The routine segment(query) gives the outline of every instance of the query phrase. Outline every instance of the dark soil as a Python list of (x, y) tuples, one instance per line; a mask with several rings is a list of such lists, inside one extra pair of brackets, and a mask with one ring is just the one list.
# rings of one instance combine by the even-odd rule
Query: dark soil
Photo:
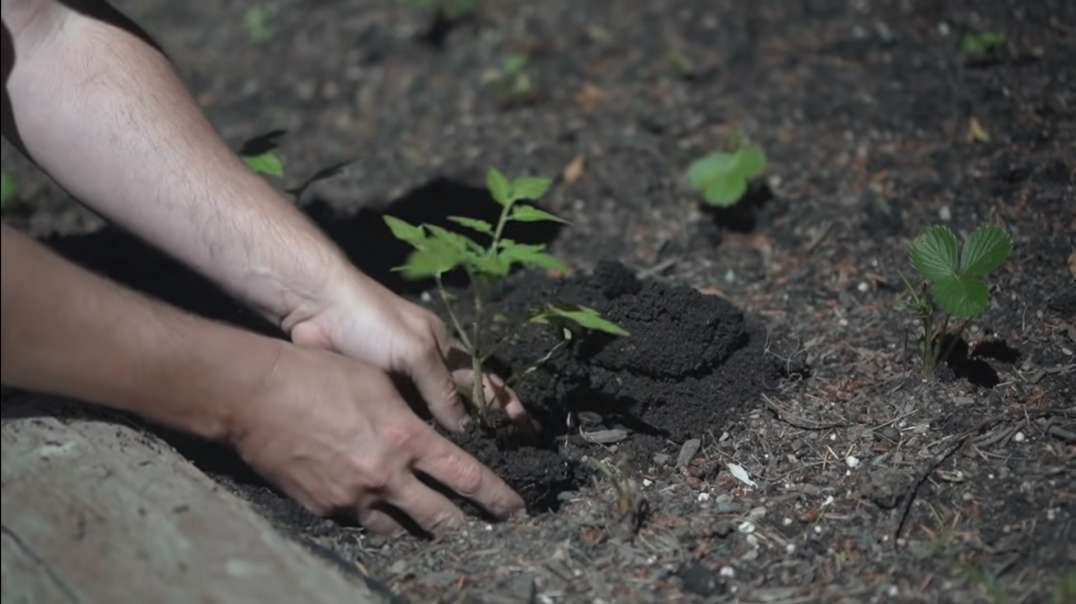
[[(1076, 377), (1076, 75), (1076, 4), (1067, 1), (879, 2), (690, 0), (481, 2), (473, 15), (445, 21), (406, 2), (271, 3), (273, 38), (255, 44), (242, 27), (247, 2), (181, 3), (147, 0), (120, 4), (166, 47), (211, 119), (234, 145), (281, 127), (287, 189), (324, 167), (351, 161), (339, 176), (312, 184), (299, 203), (367, 272), (420, 301), (428, 284), (402, 283), (389, 271), (406, 253), (379, 224), (381, 212), (434, 221), (450, 206), (481, 214), (485, 169), (557, 177), (543, 206), (571, 221), (570, 227), (517, 234), (544, 243), (576, 270), (565, 280), (519, 273), (499, 295), (507, 317), (550, 299), (592, 305), (630, 329), (630, 339), (580, 338), (518, 388), (546, 429), (533, 450), (508, 440), (551, 484), (510, 476), (533, 503), (530, 517), (496, 525), (478, 517), (448, 539), (383, 541), (338, 521), (314, 518), (211, 453), (198, 460), (290, 533), (412, 602), (861, 602), (1074, 601)], [(1015, 239), (1012, 259), (991, 278), (992, 304), (964, 333), (951, 362), (934, 376), (923, 376), (915, 353), (916, 321), (902, 310), (907, 241), (935, 222), (965, 233), (983, 223), (1003, 225)], [(258, 327), (259, 323), (203, 282), (178, 271), (80, 209), (5, 145), (3, 170), (16, 176), (22, 197), (4, 219), (51, 242), (79, 260), (200, 312)], [(682, 178), (688, 162), (732, 140), (740, 132), (764, 147), (771, 163), (743, 206), (730, 212), (704, 211)], [(498, 360), (505, 371), (528, 365), (555, 341), (556, 332), (530, 328), (517, 332)], [(507, 99), (495, 72), (511, 52), (527, 53), (532, 92)], [(985, 58), (964, 58), (958, 47), (963, 33), (1004, 32), (1005, 47)], [(627, 439), (597, 444), (585, 435), (623, 429)]]

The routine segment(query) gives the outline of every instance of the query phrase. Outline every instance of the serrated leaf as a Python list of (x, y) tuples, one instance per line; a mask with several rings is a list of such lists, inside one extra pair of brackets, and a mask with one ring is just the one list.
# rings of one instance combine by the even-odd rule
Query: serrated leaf
[(513, 211), (508, 219), (519, 222), (527, 222), (550, 221), (566, 224), (569, 222), (553, 214), (529, 205), (521, 204), (513, 207)]
[(461, 225), (467, 227), (484, 234), (491, 235), (493, 234), (493, 228), (491, 224), (483, 220), (460, 216), (447, 216), (448, 220)]
[(980, 277), (965, 275), (951, 275), (934, 281), (930, 289), (932, 297), (936, 304), (945, 311), (957, 317), (968, 318), (976, 316), (985, 310), (989, 300), (989, 292), (986, 284)]
[(551, 305), (544, 311), (532, 317), (531, 322), (548, 323), (550, 318), (561, 318), (575, 323), (584, 328), (617, 336), (630, 336), (628, 332), (616, 324), (602, 317), (596, 309), (580, 305), (569, 307), (560, 307)]
[(522, 177), (514, 180), (511, 186), (511, 198), (514, 200), (526, 199), (533, 200), (538, 200), (547, 192), (551, 185), (550, 179), (534, 177)]
[(735, 159), (736, 171), (745, 178), (749, 180), (756, 177), (764, 171), (767, 164), (767, 158), (762, 148), (756, 144), (750, 144), (742, 147), (737, 150)]
[(422, 246), (427, 240), (426, 234), (421, 226), (416, 226), (390, 215), (384, 215), (383, 220), (390, 229), (394, 237), (408, 243), (417, 248)]
[(477, 257), (472, 260), (472, 266), (478, 273), (493, 277), (504, 277), (510, 272), (510, 262), (506, 259), (497, 254), (491, 255), (484, 254)]
[(747, 187), (747, 181), (743, 178), (732, 175), (727, 175), (723, 177), (715, 180), (705, 189), (703, 196), (705, 201), (710, 205), (721, 207), (728, 207), (733, 205), (740, 200), (746, 191)]
[(422, 279), (438, 275), (451, 270), (460, 264), (462, 257), (456, 250), (438, 242), (438, 244), (432, 245), (416, 250), (410, 254), (405, 264), (394, 269), (402, 272), (404, 277), (410, 279)]
[(507, 243), (502, 241), (501, 249), (497, 255), (509, 265), (516, 263), (543, 268), (560, 272), (567, 272), (567, 267), (558, 259), (544, 252), (545, 246), (540, 244), (524, 244), (508, 241)]
[(1012, 242), (1010, 237), (1003, 229), (996, 227), (980, 227), (967, 237), (962, 248), (960, 262), (960, 274), (982, 277), (997, 269), (1007, 260), (1012, 250)]
[(938, 280), (955, 276), (959, 268), (958, 245), (956, 235), (946, 226), (932, 226), (912, 242), (909, 248), (909, 253), (914, 265), (924, 279), (934, 282)]
[(424, 226), (430, 233), (431, 238), (444, 244), (458, 251), (465, 257), (480, 253), (484, 253), (484, 248), (468, 237), (436, 225), (425, 224)]
[(500, 171), (495, 168), (490, 168), (487, 174), (486, 183), (488, 189), (495, 201), (504, 206), (509, 205), (512, 201), (511, 197), (512, 191), (511, 185), (507, 179)]
[(270, 150), (254, 155), (243, 155), (242, 159), (251, 170), (257, 173), (271, 175), (277, 177), (283, 177), (284, 170), (282, 161), (274, 151)]
[(734, 163), (734, 158), (732, 154), (721, 152), (714, 152), (694, 161), (689, 167), (687, 174), (688, 180), (692, 186), (701, 191), (707, 189), (713, 180), (728, 172)]

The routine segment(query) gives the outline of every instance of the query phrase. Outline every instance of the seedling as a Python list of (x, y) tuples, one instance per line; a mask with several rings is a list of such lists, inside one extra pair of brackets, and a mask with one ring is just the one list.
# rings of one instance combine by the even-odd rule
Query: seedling
[(265, 4), (257, 4), (246, 9), (243, 14), (243, 26), (247, 33), (248, 38), (252, 44), (262, 44), (271, 40), (275, 32), (271, 22), (275, 12), (274, 8)]
[(1002, 50), (1007, 42), (1007, 38), (1004, 34), (993, 32), (980, 32), (978, 33), (968, 33), (963, 36), (960, 41), (960, 48), (962, 53), (967, 57), (973, 59), (981, 59), (989, 56)]
[(0, 173), (0, 208), (6, 209), (9, 205), (15, 201), (17, 191), (17, 187), (14, 178), (5, 173)]
[[(929, 297), (922, 294), (923, 286), (915, 289), (905, 280), (909, 293), (907, 307), (919, 315), (923, 331), (921, 346), (924, 372), (930, 374), (940, 364), (945, 362), (970, 320), (979, 315), (988, 307), (990, 291), (984, 278), (1002, 265), (1010, 255), (1012, 248), (1011, 237), (999, 227), (981, 227), (972, 232), (960, 247), (952, 230), (944, 226), (931, 226), (909, 245), (910, 259), (929, 290)], [(950, 320), (954, 317), (964, 320), (952, 336), (947, 347), (940, 349), (946, 338)], [(939, 308), (942, 316), (938, 318)]]
[[(383, 217), (393, 235), (415, 248), (404, 264), (396, 269), (409, 279), (434, 278), (457, 338), (470, 356), (475, 378), (470, 399), (479, 417), (485, 419), (491, 407), (482, 388), (484, 365), (504, 341), (489, 342), (485, 329), (487, 292), (491, 286), (508, 275), (515, 265), (565, 272), (566, 268), (559, 260), (546, 253), (544, 245), (519, 243), (503, 236), (506, 225), (514, 222), (567, 221), (523, 201), (540, 199), (550, 187), (550, 179), (523, 177), (510, 180), (495, 168), (487, 173), (487, 187), (494, 201), (502, 208), (496, 225), (483, 220), (461, 216), (450, 216), (449, 220), (488, 239), (486, 246), (461, 233), (431, 224), (413, 225), (393, 216)], [(602, 317), (598, 311), (584, 306), (562, 306), (550, 305), (533, 313), (528, 319), (529, 323), (552, 324), (561, 328), (562, 339), (536, 363), (516, 375), (517, 380), (533, 372), (573, 338), (573, 329), (594, 330), (617, 336), (630, 335), (616, 324)], [(473, 294), (473, 319), (465, 326), (454, 309), (452, 297), (444, 286), (443, 274), (458, 268), (469, 276)]]
[(499, 70), (493, 78), (503, 97), (509, 100), (517, 100), (529, 97), (533, 92), (533, 84), (527, 69), (529, 58), (524, 53), (510, 53), (505, 57)]
[(767, 164), (766, 156), (760, 145), (740, 142), (734, 152), (716, 151), (693, 162), (688, 169), (687, 177), (692, 187), (699, 191), (708, 205), (724, 208), (731, 207), (740, 201), (746, 192), (750, 181), (758, 176), (764, 171)]

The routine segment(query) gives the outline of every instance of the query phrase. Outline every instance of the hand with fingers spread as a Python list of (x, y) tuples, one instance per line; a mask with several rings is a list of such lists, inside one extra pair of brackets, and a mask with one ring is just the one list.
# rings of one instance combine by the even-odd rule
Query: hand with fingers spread
[[(458, 391), (470, 392), (474, 377), (469, 355), (462, 351), (459, 344), (447, 334), (445, 324), (433, 313), (399, 297), (352, 267), (344, 267), (341, 276), (327, 280), (324, 290), (308, 297), (306, 304), (288, 312), (282, 323), (294, 342), (302, 346), (332, 350), (390, 372), (405, 376), (413, 382), (434, 418), (446, 429), (458, 432), (469, 420)], [(526, 412), (518, 397), (495, 375), (487, 373), (482, 376), (487, 400), (497, 401), (511, 419), (527, 426)]]
[(382, 371), (333, 353), (283, 345), (273, 369), (253, 403), (235, 418), (232, 440), (244, 459), (306, 507), (321, 514), (356, 512), (361, 523), (369, 529), (386, 534), (401, 532), (410, 522), (427, 533), (436, 534), (459, 522), (464, 515), (454, 503), (419, 479), (418, 472), (479, 505), (495, 517), (503, 518), (523, 508), (521, 499), (504, 482), (474, 458), (438, 434), (410, 411), (387, 376)]

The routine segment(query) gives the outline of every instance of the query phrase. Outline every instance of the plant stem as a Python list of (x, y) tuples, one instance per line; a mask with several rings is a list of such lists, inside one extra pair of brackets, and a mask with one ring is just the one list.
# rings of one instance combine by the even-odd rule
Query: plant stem
[(438, 291), (446, 310), (461, 341), (467, 348), (469, 353), (473, 356), (477, 353), (467, 333), (463, 328), (458, 318), (453, 309), (444, 286), (442, 278), (440, 273), (435, 275), (435, 279)]
[(568, 339), (563, 339), (555, 345), (541, 358), (529, 366), (524, 371), (513, 376), (505, 382), (506, 386), (511, 386), (517, 383), (522, 379), (535, 371), (544, 364), (549, 361), (558, 350), (568, 343)]

